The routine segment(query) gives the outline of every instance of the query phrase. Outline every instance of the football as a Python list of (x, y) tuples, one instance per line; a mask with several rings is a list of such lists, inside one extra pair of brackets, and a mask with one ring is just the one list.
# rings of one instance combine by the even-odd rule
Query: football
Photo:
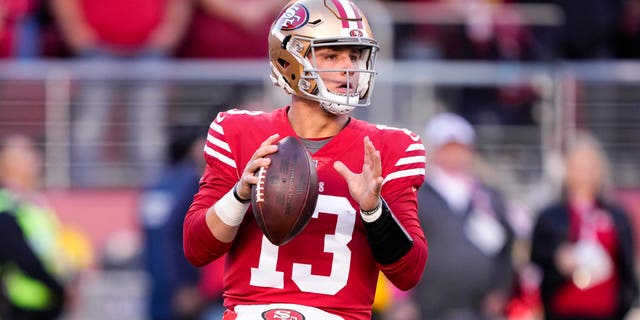
[(278, 142), (278, 152), (266, 156), (272, 160), (269, 166), (260, 168), (255, 174), (258, 178), (258, 183), (252, 186), (251, 199), (252, 209), (256, 222), (268, 240), (272, 243), (279, 246), (285, 244), (295, 237), (308, 223), (312, 217), (318, 197), (318, 184), (316, 168), (309, 153), (300, 140), (292, 136), (288, 136)]

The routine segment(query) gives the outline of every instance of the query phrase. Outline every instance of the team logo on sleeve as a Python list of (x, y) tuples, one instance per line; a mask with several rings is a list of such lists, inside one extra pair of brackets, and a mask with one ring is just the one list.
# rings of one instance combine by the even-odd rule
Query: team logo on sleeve
[(289, 31), (297, 29), (303, 26), (308, 22), (309, 18), (309, 11), (305, 6), (301, 4), (295, 3), (284, 10), (279, 18), (277, 23), (282, 31)]
[(262, 313), (262, 318), (266, 320), (283, 320), (281, 319), (290, 320), (303, 320), (306, 318), (302, 314), (294, 310), (290, 309), (271, 309)]

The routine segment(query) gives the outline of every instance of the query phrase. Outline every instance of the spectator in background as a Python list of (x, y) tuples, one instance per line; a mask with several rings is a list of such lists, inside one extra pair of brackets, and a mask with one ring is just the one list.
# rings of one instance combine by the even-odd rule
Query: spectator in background
[[(51, 0), (51, 8), (64, 39), (76, 57), (91, 61), (125, 61), (138, 62), (131, 71), (133, 75), (145, 75), (158, 66), (152, 62), (161, 61), (171, 55), (182, 38), (190, 17), (191, 8), (189, 0), (112, 0), (107, 2), (91, 0)], [(104, 69), (105, 79), (83, 83), (78, 101), (79, 105), (74, 113), (77, 125), (72, 128), (74, 170), (74, 180), (80, 185), (91, 185), (102, 176), (97, 176), (98, 170), (89, 166), (105, 164), (104, 142), (109, 139), (109, 121), (113, 115), (114, 97), (117, 88), (109, 77), (111, 69)], [(120, 106), (130, 118), (122, 121), (133, 124), (128, 127), (129, 140), (134, 142), (130, 149), (135, 165), (130, 173), (143, 177), (141, 182), (146, 182), (158, 172), (159, 167), (152, 164), (163, 162), (165, 134), (163, 124), (165, 120), (165, 90), (162, 79), (145, 79), (128, 86), (132, 106)]]
[[(192, 0), (194, 7), (193, 16), (184, 38), (176, 53), (177, 57), (181, 59), (259, 59), (264, 62), (268, 55), (268, 44), (267, 40), (271, 24), (286, 0)], [(229, 106), (266, 109), (261, 100), (265, 95), (263, 81), (221, 81), (214, 86), (208, 85), (207, 90), (210, 96), (211, 104), (206, 112), (202, 112), (203, 108), (197, 105), (197, 112), (205, 116), (228, 110)]]
[(539, 59), (568, 59), (572, 60), (583, 59), (607, 59), (614, 58), (614, 39), (616, 30), (621, 22), (625, 3), (629, 0), (517, 0), (523, 3), (537, 3), (558, 5), (563, 15), (563, 25), (556, 27), (546, 27), (542, 26), (534, 28), (534, 55)]
[(53, 12), (51, 0), (40, 0), (40, 2), (35, 13), (39, 31), (39, 55), (45, 59), (59, 59), (68, 58), (72, 55), (71, 50), (65, 41), (60, 31), (59, 25)]
[(614, 42), (615, 32), (622, 18), (624, 10), (624, 3), (628, 0), (555, 0), (554, 2), (562, 7), (565, 17), (565, 23), (562, 29), (560, 47), (561, 53), (563, 58), (572, 60), (583, 59), (610, 59), (614, 58)]
[[(521, 62), (533, 59), (532, 51), (533, 39), (525, 19), (520, 12), (504, 4), (511, 4), (514, 0), (466, 0), (462, 1), (442, 0), (384, 0), (394, 5), (399, 4), (406, 6), (408, 15), (413, 15), (417, 21), (423, 21), (416, 24), (395, 24), (396, 58), (413, 60), (436, 59), (459, 61), (476, 61)], [(489, 86), (472, 86), (449, 90), (439, 90), (449, 105), (455, 106), (454, 111), (475, 124), (508, 125), (531, 125), (535, 123), (534, 104), (537, 97), (534, 90), (529, 84), (517, 83), (499, 83)], [(427, 15), (433, 20), (424, 20), (425, 10), (430, 10)], [(445, 18), (447, 23), (441, 21)]]
[(64, 309), (66, 296), (63, 284), (70, 277), (60, 242), (61, 229), (59, 221), (44, 199), (36, 190), (39, 182), (42, 158), (31, 139), (21, 135), (9, 135), (0, 140), (0, 231), (2, 242), (0, 246), (0, 262), (2, 291), (0, 289), (0, 315), (1, 319), (23, 320), (54, 319), (61, 315)]
[(520, 12), (506, 5), (514, 1), (508, 0), (470, 0), (468, 1), (450, 1), (449, 8), (451, 14), (458, 17), (461, 21), (460, 25), (455, 25), (440, 29), (444, 32), (441, 36), (444, 47), (444, 54), (443, 58), (457, 60), (479, 60), (520, 61), (530, 59), (531, 35)]
[(499, 192), (484, 184), (471, 170), (475, 156), (473, 148), (475, 136), (474, 128), (463, 118), (453, 113), (443, 113), (433, 117), (426, 127), (424, 137), (427, 153), (432, 155), (429, 163), (433, 164), (425, 183), (418, 193), (420, 219), (429, 243), (430, 259), (421, 282), (413, 292), (413, 298), (421, 310), (421, 319), (439, 320), (460, 319), (470, 320), (479, 319), (496, 319), (502, 316), (510, 289), (513, 275), (511, 252), (514, 235), (508, 220), (505, 201)]
[[(528, 61), (532, 59), (532, 35), (520, 13), (512, 8), (504, 5), (513, 2), (508, 0), (495, 1), (485, 0), (474, 0), (472, 1), (452, 1), (451, 7), (454, 14), (459, 15), (463, 21), (461, 25), (442, 27), (442, 35), (444, 51), (443, 58), (450, 60), (492, 61), (503, 62), (517, 62)], [(463, 87), (460, 92), (458, 100), (453, 103), (456, 107), (455, 111), (474, 124), (503, 125), (533, 125), (536, 117), (533, 113), (536, 95), (529, 83), (498, 83), (494, 86), (477, 86)]]
[[(413, 23), (395, 21), (393, 26), (394, 52), (393, 54), (394, 58), (402, 60), (413, 60), (440, 59), (443, 55), (442, 48), (446, 39), (442, 37), (442, 30), (444, 26), (440, 25), (433, 21)], [(382, 3), (393, 8), (397, 5), (407, 7), (406, 11), (410, 19), (412, 18), (418, 21), (425, 17), (425, 11), (437, 7), (444, 10), (447, 7), (444, 0), (382, 0)], [(450, 16), (450, 12), (438, 12), (432, 15)], [(426, 9), (421, 9), (424, 4)], [(434, 7), (426, 7), (430, 5)]]
[(22, 21), (34, 8), (35, 4), (35, 0), (0, 0), (0, 59), (5, 58), (16, 57), (19, 49), (20, 25)]
[(640, 58), (640, 0), (628, 0), (625, 5), (624, 13), (619, 24), (615, 39), (616, 57), (623, 59), (636, 59)]
[[(396, 23), (395, 37), (398, 49), (396, 53), (396, 58), (421, 60), (426, 59), (476, 60), (501, 60), (518, 61), (530, 58), (531, 35), (520, 13), (508, 6), (502, 6), (515, 0), (464, 0), (460, 1), (444, 0), (386, 0), (383, 2), (402, 4), (406, 9), (407, 14), (413, 17), (417, 23)], [(428, 9), (427, 15), (425, 20), (425, 13)]]
[[(184, 40), (178, 51), (178, 55), (183, 58), (212, 58), (229, 59), (266, 58), (268, 54), (268, 48), (267, 37), (273, 20), (286, 1), (282, 0), (192, 0), (195, 4), (194, 15)], [(215, 29), (215, 36), (211, 33)]]
[(181, 39), (189, 18), (190, 5), (188, 0), (113, 0), (108, 3), (85, 0), (52, 0), (52, 9), (65, 39), (67, 43), (77, 56), (89, 56), (130, 59), (158, 56), (166, 56), (171, 53), (174, 48)]
[(546, 320), (575, 319), (622, 319), (638, 297), (638, 285), (636, 273), (634, 242), (634, 235), (626, 212), (615, 204), (614, 200), (610, 197), (608, 187), (608, 163), (606, 155), (599, 144), (594, 138), (585, 135), (578, 138), (569, 148), (565, 157), (564, 191), (561, 198), (541, 212), (537, 219), (533, 233), (531, 259), (541, 269), (543, 277), (540, 290)]
[(141, 199), (141, 220), (145, 237), (144, 266), (150, 277), (151, 283), (148, 309), (151, 320), (196, 319), (203, 310), (204, 300), (199, 290), (199, 271), (187, 262), (182, 251), (182, 221), (194, 195), (198, 190), (200, 176), (204, 170), (205, 164), (202, 156), (205, 140), (200, 133), (189, 129), (179, 128), (170, 146), (170, 164), (158, 181), (145, 190)]

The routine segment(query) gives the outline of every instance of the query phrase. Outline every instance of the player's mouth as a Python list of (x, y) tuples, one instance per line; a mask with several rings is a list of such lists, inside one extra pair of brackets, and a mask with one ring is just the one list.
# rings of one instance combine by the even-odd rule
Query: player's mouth
[(344, 96), (357, 96), (358, 94), (355, 88), (352, 83), (348, 84), (347, 82), (342, 82), (331, 92), (337, 95)]

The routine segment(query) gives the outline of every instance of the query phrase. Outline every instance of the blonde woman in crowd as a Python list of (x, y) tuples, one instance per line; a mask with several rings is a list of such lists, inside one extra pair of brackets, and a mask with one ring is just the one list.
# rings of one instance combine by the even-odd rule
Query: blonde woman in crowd
[(582, 135), (568, 149), (564, 160), (565, 166), (564, 188), (560, 198), (540, 212), (535, 225), (532, 240), (531, 260), (540, 267), (543, 276), (540, 291), (546, 320), (567, 319), (623, 319), (638, 295), (637, 277), (634, 273), (634, 235), (626, 212), (618, 206), (610, 195), (607, 157), (599, 143), (592, 136)]

